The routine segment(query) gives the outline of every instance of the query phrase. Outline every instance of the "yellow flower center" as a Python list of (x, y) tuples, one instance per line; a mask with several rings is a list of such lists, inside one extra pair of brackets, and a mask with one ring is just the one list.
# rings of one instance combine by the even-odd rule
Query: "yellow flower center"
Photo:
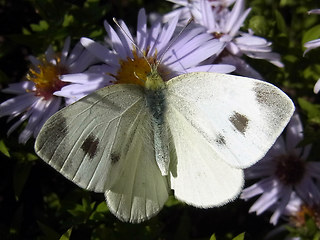
[[(129, 57), (125, 60), (120, 60), (120, 67), (116, 75), (111, 75), (116, 79), (115, 83), (120, 84), (135, 84), (139, 85), (144, 86), (147, 78), (152, 70), (150, 66), (155, 66), (157, 61), (157, 54), (154, 55), (156, 56), (149, 57), (143, 58), (145, 57), (139, 57), (134, 49), (133, 54), (133, 58), (129, 58)], [(165, 74), (164, 67), (160, 65), (159, 65), (156, 70), (165, 80)]]
[(36, 70), (32, 68), (29, 69), (29, 73), (27, 75), (27, 79), (35, 83), (36, 90), (35, 93), (36, 96), (41, 96), (45, 98), (46, 99), (48, 99), (52, 97), (54, 92), (60, 90), (66, 83), (61, 81), (59, 77), (60, 75), (68, 73), (68, 69), (60, 64), (59, 65), (60, 59), (61, 58), (57, 58), (56, 60), (57, 64), (55, 65), (49, 62), (44, 59), (41, 60), (41, 64), (37, 66)]

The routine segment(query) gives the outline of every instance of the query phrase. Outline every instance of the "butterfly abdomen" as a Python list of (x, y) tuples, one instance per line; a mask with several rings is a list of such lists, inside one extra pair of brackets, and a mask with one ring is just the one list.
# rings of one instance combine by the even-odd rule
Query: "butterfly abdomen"
[(160, 170), (162, 175), (168, 175), (169, 163), (170, 162), (169, 155), (169, 147), (168, 130), (166, 122), (165, 124), (166, 102), (166, 89), (165, 84), (160, 76), (156, 70), (154, 70), (148, 75), (145, 86), (146, 102), (147, 107), (150, 112), (151, 116), (151, 121), (153, 133), (154, 143), (155, 156), (157, 164)]

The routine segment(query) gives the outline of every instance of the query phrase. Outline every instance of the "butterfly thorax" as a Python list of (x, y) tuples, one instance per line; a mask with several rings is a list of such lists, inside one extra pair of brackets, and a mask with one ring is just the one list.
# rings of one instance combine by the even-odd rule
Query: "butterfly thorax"
[(162, 78), (157, 71), (156, 67), (152, 67), (151, 71), (148, 75), (145, 84), (146, 104), (151, 114), (151, 119), (154, 139), (155, 153), (156, 161), (163, 176), (164, 175), (168, 175), (169, 163), (169, 146), (168, 131), (167, 126), (165, 122), (166, 102), (166, 86)]

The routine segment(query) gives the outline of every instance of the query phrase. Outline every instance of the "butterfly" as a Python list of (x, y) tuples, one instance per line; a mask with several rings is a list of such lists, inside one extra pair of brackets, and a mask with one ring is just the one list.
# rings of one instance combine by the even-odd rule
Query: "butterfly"
[(294, 111), (294, 104), (286, 94), (276, 87), (266, 82), (244, 77), (224, 74), (201, 72), (183, 74), (164, 82), (158, 73), (156, 66), (152, 66), (144, 86), (129, 84), (115, 84), (98, 90), (57, 112), (45, 123), (36, 140), (35, 151), (42, 159), (74, 183), (83, 188), (104, 194), (110, 211), (120, 220), (136, 223), (147, 220), (159, 212), (167, 200), (171, 189), (176, 198), (190, 205), (201, 208), (208, 208), (225, 204), (237, 197), (244, 184), (243, 169), (252, 165), (264, 156), (288, 123)]

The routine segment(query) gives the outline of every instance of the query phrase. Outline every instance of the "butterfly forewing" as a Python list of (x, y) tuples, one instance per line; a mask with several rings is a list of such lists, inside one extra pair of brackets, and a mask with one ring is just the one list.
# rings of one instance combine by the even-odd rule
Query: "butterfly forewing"
[[(292, 102), (282, 91), (271, 84), (253, 79), (224, 74), (204, 73), (191, 73), (176, 77), (167, 83), (168, 92), (167, 97), (168, 105), (176, 109), (187, 121), (190, 127), (194, 128), (206, 141), (218, 157), (232, 166), (239, 168), (244, 168), (253, 164), (263, 157), (281, 133), (293, 114), (294, 106)], [(172, 118), (174, 114), (167, 119)], [(170, 128), (173, 128), (173, 122)]]

